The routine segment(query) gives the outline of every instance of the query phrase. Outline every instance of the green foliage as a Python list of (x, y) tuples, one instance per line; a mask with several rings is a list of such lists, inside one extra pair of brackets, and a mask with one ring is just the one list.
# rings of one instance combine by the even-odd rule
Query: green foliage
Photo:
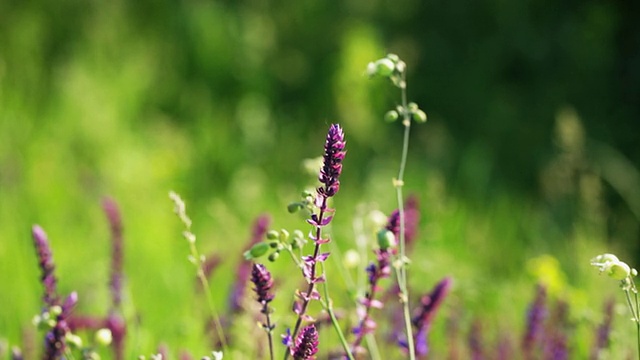
[[(638, 237), (638, 188), (633, 175), (640, 161), (637, 124), (639, 91), (636, 4), (590, 1), (578, 3), (476, 1), (471, 4), (457, 2), (379, 1), (248, 3), (221, 2), (41, 2), (4, 2), (0, 4), (0, 270), (0, 336), (14, 346), (33, 336), (32, 316), (39, 312), (41, 291), (29, 230), (33, 223), (42, 224), (50, 236), (62, 293), (79, 292), (78, 314), (104, 314), (108, 308), (109, 231), (98, 202), (103, 195), (112, 195), (122, 207), (125, 230), (126, 316), (137, 324), (130, 333), (127, 358), (155, 352), (160, 343), (204, 355), (211, 350), (202, 329), (207, 306), (196, 292), (192, 266), (185, 260), (189, 250), (165, 197), (173, 187), (187, 198), (202, 253), (214, 252), (226, 259), (211, 279), (213, 301), (222, 308), (229, 287), (253, 218), (262, 212), (280, 214), (276, 228), (297, 228), (299, 218), (286, 214), (286, 206), (309, 180), (300, 173), (301, 159), (317, 155), (326, 122), (342, 122), (350, 145), (333, 232), (339, 251), (354, 250), (350, 216), (364, 199), (377, 202), (374, 207), (389, 212), (395, 200), (388, 190), (400, 149), (402, 131), (380, 121), (393, 96), (382, 82), (366, 82), (364, 65), (390, 51), (404, 55), (412, 80), (408, 91), (430, 115), (426, 128), (414, 130), (406, 183), (423, 205), (422, 228), (408, 278), (412, 288), (425, 289), (447, 273), (456, 278), (455, 302), (464, 308), (463, 322), (478, 313), (490, 324), (506, 319), (520, 330), (533, 283), (551, 272), (557, 297), (568, 297), (583, 341), (575, 346), (581, 355), (589, 354), (590, 327), (599, 321), (603, 282), (581, 265), (595, 252), (637, 250), (623, 244)], [(584, 140), (578, 148), (552, 146), (554, 126), (570, 116), (558, 109), (573, 108)], [(346, 271), (355, 279), (358, 271), (327, 267), (328, 276), (348, 290)], [(445, 352), (444, 321), (435, 324), (434, 352)], [(549, 262), (526, 264), (546, 253), (560, 263), (558, 272), (549, 271)], [(338, 307), (351, 303), (353, 293), (333, 291)], [(622, 349), (635, 341), (619, 333), (616, 345)], [(275, 276), (287, 274), (282, 261), (274, 262)], [(291, 299), (282, 298), (273, 306), (287, 310)], [(602, 246), (613, 239), (613, 249)]]

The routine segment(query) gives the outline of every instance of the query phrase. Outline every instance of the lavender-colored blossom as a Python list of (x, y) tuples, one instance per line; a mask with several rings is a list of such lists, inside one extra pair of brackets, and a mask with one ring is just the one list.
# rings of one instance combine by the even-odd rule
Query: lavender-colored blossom
[(111, 272), (110, 287), (112, 299), (112, 309), (120, 309), (122, 300), (123, 257), (123, 230), (120, 212), (116, 203), (113, 199), (107, 197), (103, 199), (102, 206), (110, 226), (112, 244), (111, 263)]
[(609, 347), (613, 316), (614, 305), (614, 301), (611, 299), (605, 303), (604, 312), (604, 317), (603, 322), (599, 325), (597, 329), (595, 342), (591, 354), (590, 359), (595, 360), (600, 359), (600, 354)]
[(339, 177), (342, 171), (342, 163), (346, 153), (344, 150), (346, 144), (342, 128), (336, 124), (332, 124), (327, 135), (324, 148), (323, 163), (318, 180), (325, 186), (318, 188), (318, 193), (324, 197), (331, 197), (335, 195), (339, 189), (340, 184)]
[(312, 324), (305, 327), (301, 330), (299, 334), (296, 338), (294, 346), (290, 348), (290, 353), (294, 360), (306, 360), (315, 359), (315, 355), (318, 351), (318, 334), (316, 330), (315, 325)]
[[(244, 260), (244, 259), (238, 263), (236, 270), (236, 280), (234, 281), (229, 300), (229, 309), (231, 313), (238, 313), (242, 311), (242, 303), (244, 298), (248, 280), (252, 273), (252, 263)], [(270, 219), (267, 215), (262, 215), (256, 219), (253, 226), (251, 239), (245, 248), (245, 251), (249, 249), (254, 245), (262, 241), (268, 229)]]
[(563, 301), (558, 301), (549, 320), (545, 330), (544, 349), (544, 359), (561, 360), (565, 360), (569, 358), (568, 340), (569, 322), (568, 315), (569, 306), (567, 302)]
[(67, 321), (78, 300), (77, 293), (72, 292), (65, 300), (61, 307), (61, 311), (59, 315), (57, 315), (53, 328), (48, 331), (45, 336), (45, 350), (43, 354), (43, 360), (56, 360), (62, 358), (66, 348), (66, 336), (70, 331)]
[(410, 252), (414, 244), (418, 234), (419, 221), (420, 215), (419, 206), (418, 202), (417, 197), (413, 196), (409, 196), (406, 202), (404, 207), (405, 225), (405, 239), (406, 251)]
[(420, 301), (420, 305), (412, 319), (412, 323), (417, 330), (414, 343), (422, 345), (420, 347), (416, 346), (416, 354), (420, 356), (426, 356), (428, 351), (428, 343), (426, 338), (430, 329), (431, 324), (435, 315), (451, 288), (453, 281), (450, 277), (446, 277), (438, 283), (429, 294), (423, 296)]
[(34, 225), (32, 229), (32, 234), (41, 271), (41, 281), (44, 287), (43, 301), (45, 305), (50, 307), (58, 304), (59, 300), (57, 293), (56, 285), (57, 281), (54, 273), (55, 267), (51, 250), (46, 233), (44, 231), (40, 226)]
[(323, 185), (317, 188), (317, 193), (315, 199), (315, 206), (319, 213), (312, 213), (308, 221), (314, 228), (314, 232), (309, 235), (310, 239), (314, 241), (315, 247), (312, 255), (302, 257), (303, 264), (302, 269), (303, 275), (308, 284), (307, 290), (303, 292), (298, 291), (297, 295), (301, 300), (297, 319), (291, 336), (296, 337), (300, 329), (303, 319), (307, 319), (306, 310), (311, 300), (320, 298), (314, 284), (325, 281), (324, 274), (316, 275), (316, 263), (325, 261), (330, 253), (320, 253), (320, 245), (330, 242), (330, 239), (322, 237), (322, 228), (331, 223), (332, 217), (326, 214), (334, 212), (328, 206), (328, 199), (336, 194), (339, 189), (339, 177), (342, 171), (342, 163), (346, 153), (344, 149), (346, 144), (343, 132), (339, 125), (333, 124), (329, 129), (324, 146), (323, 165), (320, 171), (319, 180)]
[(116, 360), (123, 360), (126, 334), (126, 324), (123, 317), (121, 316), (123, 279), (123, 259), (124, 255), (123, 248), (123, 228), (121, 216), (117, 203), (112, 199), (108, 197), (103, 199), (102, 206), (110, 226), (112, 248), (111, 257), (111, 269), (110, 288), (112, 299), (111, 309), (107, 317), (104, 322), (106, 327), (112, 332), (112, 340), (111, 346)]
[(262, 264), (254, 263), (252, 269), (251, 280), (254, 285), (254, 290), (257, 295), (257, 301), (264, 305), (272, 301), (274, 296), (271, 292), (273, 285), (273, 280), (269, 271)]
[(535, 297), (529, 308), (527, 315), (526, 330), (522, 342), (522, 349), (526, 360), (533, 357), (536, 349), (544, 335), (544, 322), (547, 316), (546, 298), (547, 296), (545, 287), (539, 284), (537, 287)]

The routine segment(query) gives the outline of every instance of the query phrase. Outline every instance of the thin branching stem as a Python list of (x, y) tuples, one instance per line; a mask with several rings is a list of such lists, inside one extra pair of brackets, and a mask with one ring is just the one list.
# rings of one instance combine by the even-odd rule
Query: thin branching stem
[(409, 295), (407, 283), (407, 259), (405, 251), (406, 246), (405, 233), (405, 216), (403, 195), (404, 175), (407, 161), (411, 121), (408, 109), (405, 73), (404, 70), (401, 74), (401, 80), (400, 84), (401, 92), (401, 105), (403, 109), (403, 118), (404, 134), (401, 161), (398, 176), (394, 182), (396, 193), (400, 221), (399, 264), (396, 274), (400, 291), (400, 300), (402, 304), (405, 327), (407, 345), (410, 359), (415, 360), (415, 350), (411, 320), (409, 305)]

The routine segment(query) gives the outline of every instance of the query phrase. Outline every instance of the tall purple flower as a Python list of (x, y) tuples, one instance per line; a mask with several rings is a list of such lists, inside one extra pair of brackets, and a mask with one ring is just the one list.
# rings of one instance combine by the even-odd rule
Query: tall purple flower
[[(252, 274), (252, 267), (251, 262), (245, 261), (243, 259), (238, 264), (236, 271), (236, 279), (233, 284), (229, 300), (229, 309), (231, 313), (238, 313), (242, 311), (242, 301), (245, 295), (246, 285), (249, 278)], [(251, 249), (252, 246), (262, 241), (267, 231), (271, 219), (266, 215), (262, 215), (256, 219), (253, 225), (252, 234), (251, 238), (244, 251)]]
[(56, 285), (57, 281), (54, 273), (55, 267), (51, 250), (46, 233), (44, 231), (40, 226), (34, 225), (32, 229), (32, 234), (37, 254), (39, 264), (41, 271), (41, 281), (44, 287), (43, 301), (48, 307), (58, 305), (59, 299), (57, 293)]
[(66, 335), (71, 331), (67, 322), (67, 320), (70, 316), (72, 311), (78, 300), (76, 292), (72, 292), (65, 300), (61, 307), (60, 313), (56, 317), (55, 325), (45, 334), (45, 350), (43, 354), (43, 360), (54, 360), (61, 359), (66, 349)]
[(311, 324), (302, 329), (296, 339), (294, 346), (290, 348), (290, 353), (294, 360), (308, 360), (315, 359), (315, 355), (318, 351), (318, 334), (316, 330), (315, 325)]
[(422, 356), (428, 355), (428, 343), (426, 338), (435, 314), (449, 292), (453, 282), (450, 277), (446, 277), (438, 283), (429, 294), (423, 296), (420, 301), (421, 302), (420, 306), (412, 319), (412, 323), (417, 330), (414, 343), (422, 345), (423, 346), (416, 346), (416, 354)]
[(303, 318), (307, 318), (306, 313), (309, 302), (313, 299), (320, 299), (314, 284), (324, 281), (324, 274), (317, 276), (316, 271), (317, 262), (324, 262), (328, 257), (330, 253), (320, 253), (320, 248), (322, 244), (330, 242), (330, 239), (322, 237), (322, 228), (328, 225), (333, 217), (326, 214), (334, 211), (328, 207), (328, 199), (336, 194), (339, 189), (339, 177), (342, 171), (342, 163), (346, 153), (344, 149), (346, 144), (343, 132), (339, 125), (333, 124), (328, 131), (324, 147), (323, 164), (319, 174), (319, 180), (322, 186), (318, 187), (315, 199), (315, 206), (319, 212), (311, 214), (307, 222), (313, 226), (315, 231), (309, 236), (315, 243), (313, 254), (302, 257), (303, 265), (303, 275), (308, 284), (307, 291), (297, 293), (301, 301), (296, 305), (298, 317), (291, 336), (295, 338), (301, 327)]
[(599, 325), (597, 329), (595, 342), (591, 353), (590, 360), (596, 360), (601, 357), (601, 353), (609, 347), (610, 342), (610, 338), (613, 316), (614, 305), (614, 301), (611, 299), (605, 303), (604, 316), (603, 322)]
[(398, 222), (398, 212), (394, 211), (390, 216), (386, 227), (378, 233), (378, 248), (374, 250), (377, 262), (373, 262), (368, 265), (366, 269), (368, 276), (369, 288), (364, 299), (360, 300), (364, 308), (363, 314), (358, 325), (352, 330), (356, 337), (352, 345), (352, 352), (358, 352), (361, 343), (365, 335), (374, 331), (377, 326), (376, 322), (371, 317), (371, 312), (372, 308), (383, 308), (383, 303), (375, 298), (380, 289), (379, 282), (380, 280), (389, 276), (392, 270), (391, 265), (392, 257), (397, 253), (396, 244), (396, 236), (394, 231)]
[(123, 230), (120, 212), (116, 203), (113, 199), (107, 197), (103, 199), (102, 206), (110, 226), (112, 244), (111, 263), (111, 273), (110, 286), (112, 298), (112, 309), (119, 309), (122, 301), (123, 245)]
[(525, 360), (533, 357), (536, 349), (544, 335), (544, 322), (547, 316), (546, 297), (546, 288), (539, 284), (536, 289), (536, 295), (528, 310), (526, 328), (522, 343), (522, 348)]
[(271, 292), (273, 285), (273, 280), (270, 273), (263, 264), (254, 263), (252, 269), (251, 280), (254, 285), (254, 290), (257, 295), (257, 301), (261, 304), (267, 304), (273, 300), (274, 296)]
[(331, 197), (335, 195), (339, 189), (340, 184), (339, 177), (342, 171), (342, 164), (346, 152), (344, 151), (345, 145), (343, 130), (338, 124), (332, 124), (328, 132), (324, 148), (323, 163), (318, 180), (325, 186), (319, 188), (318, 191), (323, 197)]
[(112, 199), (108, 197), (103, 199), (102, 206), (110, 226), (112, 250), (111, 255), (111, 269), (110, 288), (112, 299), (111, 308), (109, 314), (105, 320), (105, 324), (110, 330), (113, 337), (112, 346), (115, 360), (124, 360), (124, 353), (126, 330), (126, 324), (121, 314), (123, 271), (123, 229), (121, 215), (116, 202)]
[(270, 316), (269, 303), (273, 300), (274, 296), (271, 291), (273, 287), (273, 280), (271, 275), (264, 265), (260, 264), (254, 263), (252, 267), (251, 280), (254, 285), (254, 290), (257, 296), (257, 301), (262, 305), (261, 312), (265, 317), (266, 322), (261, 325), (267, 333), (270, 357), (270, 359), (274, 359), (273, 350), (273, 345), (272, 332), (275, 326), (271, 322)]

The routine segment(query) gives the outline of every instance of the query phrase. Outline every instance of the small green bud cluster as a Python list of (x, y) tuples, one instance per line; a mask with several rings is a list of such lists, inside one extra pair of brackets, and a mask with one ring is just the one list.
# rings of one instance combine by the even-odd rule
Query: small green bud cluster
[(624, 262), (620, 261), (615, 255), (611, 254), (601, 254), (592, 259), (591, 260), (591, 265), (597, 267), (601, 273), (605, 273), (609, 276), (617, 280), (628, 281), (631, 276), (637, 276), (637, 271)]
[(277, 260), (282, 250), (288, 250), (299, 249), (307, 242), (301, 230), (294, 230), (292, 235), (285, 228), (280, 230), (271, 230), (266, 233), (266, 241), (260, 242), (253, 246), (243, 254), (245, 259), (252, 260), (263, 256), (271, 250), (273, 251), (268, 256), (268, 260), (272, 262)]
[(398, 88), (406, 88), (406, 83), (404, 79), (404, 74), (406, 70), (406, 63), (399, 58), (396, 54), (389, 54), (385, 57), (369, 63), (367, 66), (367, 75), (371, 77), (378, 76), (389, 78)]
[(402, 114), (404, 119), (411, 119), (417, 123), (425, 123), (427, 120), (427, 115), (424, 111), (420, 109), (416, 103), (410, 102), (407, 106), (407, 108), (402, 107), (404, 106), (398, 105), (395, 109), (387, 111), (384, 116), (385, 121), (389, 122), (393, 122), (399, 119)]
[(288, 213), (295, 213), (304, 210), (305, 212), (305, 217), (312, 213), (314, 209), (315, 192), (311, 190), (306, 190), (302, 192), (300, 201), (290, 203), (287, 207)]

